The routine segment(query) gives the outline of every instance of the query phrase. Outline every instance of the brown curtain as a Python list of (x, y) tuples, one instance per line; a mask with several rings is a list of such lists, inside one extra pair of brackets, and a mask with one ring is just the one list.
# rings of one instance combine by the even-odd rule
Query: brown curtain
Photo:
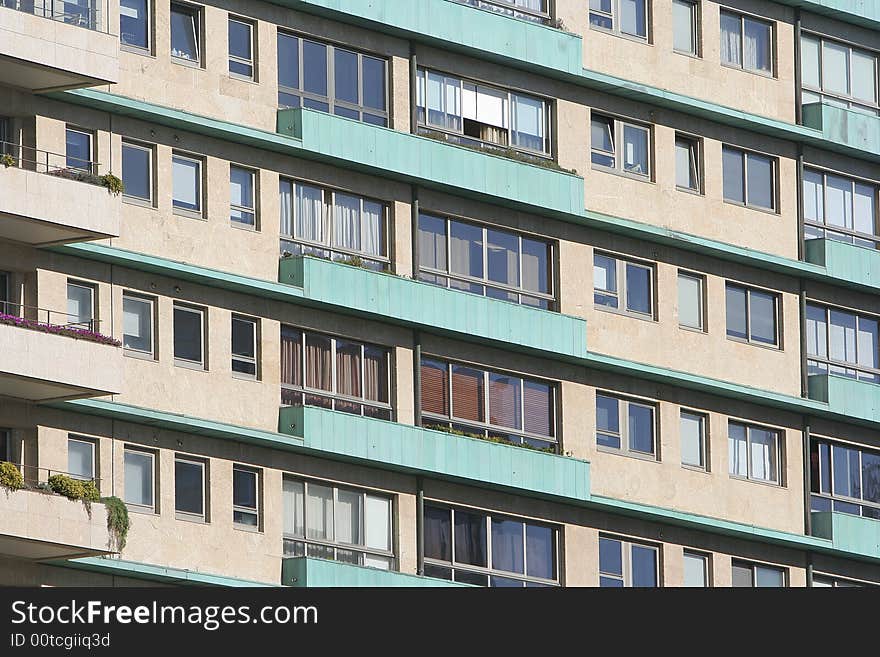
[(337, 386), (336, 393), (359, 398), (363, 396), (361, 381), (361, 348), (359, 344), (341, 340), (337, 340), (336, 347), (336, 366)]
[(306, 386), (314, 389), (330, 391), (332, 384), (332, 363), (331, 340), (325, 337), (312, 334), (306, 334), (306, 362), (305, 371)]
[(484, 371), (458, 365), (452, 365), (452, 413), (455, 418), (483, 422), (485, 421), (484, 412)]
[(445, 416), (449, 416), (448, 391), (448, 367), (446, 363), (425, 359), (421, 360), (421, 394), (422, 412)]
[(302, 336), (301, 332), (287, 327), (282, 327), (281, 338), (281, 382), (284, 384), (302, 386)]
[(530, 433), (551, 437), (555, 435), (553, 400), (553, 385), (528, 380), (524, 380), (523, 400), (525, 424), (525, 430)]
[(489, 374), (489, 411), (490, 417), (489, 422), (493, 425), (515, 429), (522, 429), (521, 406), (521, 378), (493, 373)]
[(388, 403), (389, 399), (387, 366), (389, 353), (385, 350), (376, 347), (364, 346), (364, 397), (369, 400)]

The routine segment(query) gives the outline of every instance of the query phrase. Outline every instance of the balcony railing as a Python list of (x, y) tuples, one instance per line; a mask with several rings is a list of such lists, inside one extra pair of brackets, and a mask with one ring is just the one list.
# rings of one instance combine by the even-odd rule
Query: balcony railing
[(119, 341), (100, 333), (100, 321), (93, 318), (86, 319), (74, 316), (66, 312), (22, 305), (9, 301), (0, 300), (0, 324), (7, 324), (41, 332), (66, 336), (120, 347)]
[(61, 0), (0, 0), (0, 7), (8, 8), (37, 16), (96, 31), (107, 31), (103, 25), (103, 18), (107, 13), (103, 4), (100, 0), (83, 0), (68, 2)]
[(82, 482), (92, 482), (100, 490), (101, 479), (94, 477), (86, 477), (66, 471), (53, 469), (14, 462), (9, 462), (13, 465), (21, 472), (24, 484), (26, 489), (37, 490), (52, 492), (48, 484), (49, 479), (53, 476), (58, 475), (63, 475)]
[(529, 2), (521, 0), (452, 0), (459, 3), (523, 20), (559, 27), (551, 20), (549, 4), (550, 0), (533, 0)]
[(100, 163), (92, 161), (79, 159), (75, 157), (34, 148), (6, 141), (0, 141), (0, 175), (3, 167), (14, 167), (101, 186), (106, 185), (97, 173)]

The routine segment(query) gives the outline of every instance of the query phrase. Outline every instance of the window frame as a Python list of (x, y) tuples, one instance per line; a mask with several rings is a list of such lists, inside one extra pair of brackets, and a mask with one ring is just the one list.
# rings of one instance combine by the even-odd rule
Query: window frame
[[(862, 110), (869, 110), (869, 115), (880, 116), (880, 52), (874, 49), (860, 46), (851, 41), (827, 36), (822, 33), (804, 30), (801, 35), (800, 53), (803, 53), (803, 39), (811, 39), (818, 42), (818, 68), (819, 88), (809, 86), (803, 83), (804, 78), (801, 73), (801, 87), (798, 100), (802, 106), (808, 104), (803, 102), (804, 92), (820, 96), (819, 102), (825, 102), (826, 97), (833, 99), (837, 103), (846, 103), (846, 109), (858, 112)], [(853, 79), (852, 54), (854, 50), (874, 58), (874, 85), (875, 97), (873, 105), (850, 94), (844, 95), (837, 92), (829, 92), (821, 88), (824, 84), (824, 45), (826, 41), (848, 49), (847, 63), (848, 67), (847, 73), (850, 84)], [(797, 63), (802, 68), (804, 64), (803, 59)], [(854, 109), (855, 106), (862, 109)]]
[[(596, 450), (623, 455), (644, 460), (659, 462), (661, 460), (659, 438), (659, 430), (660, 412), (659, 403), (639, 398), (635, 398), (601, 389), (596, 389), (596, 401), (594, 405), (596, 422), (595, 426), (596, 436)], [(649, 409), (651, 413), (651, 436), (652, 452), (646, 452), (630, 448), (631, 439), (629, 421), (629, 405)], [(617, 415), (618, 431), (600, 429), (598, 421), (598, 409), (600, 396), (617, 401)], [(599, 439), (600, 435), (617, 438), (621, 447), (600, 444)]]
[[(712, 571), (712, 554), (710, 553), (685, 548), (683, 551), (683, 559), (691, 558), (701, 560), (703, 567), (703, 585), (695, 588), (713, 588)], [(687, 582), (683, 576), (683, 587), (691, 587)], [(686, 568), (682, 570), (686, 573)]]
[[(123, 476), (125, 481), (125, 454), (129, 453), (133, 453), (150, 459), (151, 495), (151, 504), (146, 505), (130, 502), (126, 499), (124, 501), (128, 510), (136, 512), (158, 515), (159, 513), (157, 489), (158, 485), (158, 454), (154, 451), (142, 448), (138, 446), (131, 446), (126, 444), (123, 448)], [(123, 497), (125, 497), (124, 484), (123, 486)]]
[[(610, 252), (601, 251), (593, 249), (593, 267), (594, 271), (593, 284), (593, 305), (594, 309), (649, 321), (656, 321), (656, 268), (654, 263), (647, 264), (643, 261), (622, 257)], [(649, 297), (650, 312), (646, 313), (628, 308), (629, 294), (626, 278), (626, 270), (628, 264), (649, 271), (648, 280), (650, 284)], [(616, 290), (608, 290), (597, 288), (595, 275), (596, 257), (603, 257), (615, 261), (615, 276)], [(618, 300), (617, 307), (610, 306), (596, 302), (596, 294), (607, 297), (614, 297)]]
[[(206, 215), (205, 200), (205, 180), (206, 162), (204, 157), (179, 151), (172, 151), (172, 213), (176, 215), (205, 220)], [(197, 185), (196, 194), (198, 205), (198, 209), (192, 209), (180, 206), (175, 198), (173, 180), (173, 168), (176, 160), (197, 164), (197, 171), (194, 180)]]
[[(610, 0), (611, 6), (611, 13), (607, 12), (601, 9), (594, 9), (591, 2), (587, 3), (588, 16), (587, 21), (589, 28), (641, 43), (652, 44), (652, 2), (648, 0), (634, 0), (642, 2), (644, 9), (645, 22), (644, 26), (645, 36), (624, 32), (620, 26), (620, 17), (621, 13), (620, 0)], [(610, 20), (612, 25), (609, 29), (593, 22), (593, 14), (598, 17)]]
[[(749, 569), (751, 572), (751, 584), (750, 588), (759, 588), (757, 585), (757, 570), (760, 568), (767, 570), (773, 570), (779, 572), (782, 576), (782, 587), (763, 587), (766, 588), (789, 588), (789, 572), (788, 568), (763, 562), (759, 562), (748, 560), (735, 558), (731, 560), (731, 569), (738, 567), (742, 569)], [(736, 587), (734, 586), (732, 580), (732, 587)]]
[[(233, 463), (233, 482), (232, 511), (233, 527), (242, 530), (256, 532), (263, 532), (262, 513), (262, 469), (244, 465), (237, 463)], [(235, 471), (251, 473), (254, 477), (254, 490), (255, 508), (241, 506), (234, 503), (235, 497)], [(253, 525), (235, 521), (235, 512), (254, 517), (256, 521)]]
[[(491, 582), (493, 577), (520, 581), (525, 588), (529, 583), (545, 586), (561, 587), (560, 548), (560, 527), (548, 522), (535, 521), (530, 518), (495, 512), (479, 508), (457, 505), (434, 499), (427, 499), (424, 506), (450, 511), (450, 561), (424, 556), (424, 565), (450, 570), (450, 581), (456, 581), (455, 576), (456, 571), (462, 571), (473, 575), (486, 576), (487, 580), (486, 588), (491, 588)], [(523, 573), (519, 573), (493, 568), (492, 531), (492, 520), (517, 522), (523, 524)], [(483, 517), (486, 530), (486, 567), (480, 566), (457, 561), (455, 533), (455, 511)], [(553, 537), (553, 563), (551, 567), (556, 576), (555, 580), (528, 575), (527, 528), (529, 525), (550, 530)]]
[[(599, 577), (599, 587), (603, 589), (602, 584), (602, 578), (622, 582), (622, 588), (663, 588), (663, 580), (661, 567), (662, 561), (662, 546), (659, 544), (634, 540), (613, 534), (599, 533), (598, 539), (600, 543), (604, 540), (618, 543), (620, 547), (621, 563), (621, 575), (602, 571), (601, 560), (601, 550), (598, 550), (599, 561), (597, 570)], [(656, 587), (634, 587), (632, 579), (632, 547), (636, 547), (653, 551), (654, 555), (654, 570)]]
[(155, 360), (156, 356), (156, 318), (157, 300), (155, 297), (151, 297), (123, 290), (122, 296), (123, 304), (123, 319), (124, 317), (125, 300), (129, 299), (139, 303), (144, 303), (149, 304), (150, 332), (150, 351), (145, 351), (131, 347), (125, 346), (125, 330), (123, 321), (123, 351), (125, 355), (151, 360)]
[[(227, 72), (230, 78), (257, 83), (258, 81), (257, 72), (257, 37), (256, 26), (255, 21), (230, 13), (227, 16)], [(230, 23), (235, 23), (247, 26), (249, 35), (250, 50), (251, 58), (247, 60), (230, 53), (231, 45), (228, 32)], [(251, 70), (251, 75), (247, 75), (235, 72), (231, 70), (231, 66), (234, 62), (243, 66), (249, 66)]]
[[(612, 173), (644, 182), (654, 182), (654, 138), (652, 125), (639, 122), (592, 110), (590, 111), (591, 159), (591, 168), (595, 170)], [(641, 173), (625, 168), (621, 150), (617, 147), (625, 144), (624, 135), (627, 127), (643, 131), (647, 137), (647, 173)], [(595, 146), (592, 139), (593, 121), (602, 121), (611, 128), (612, 151), (607, 151)], [(595, 157), (610, 157), (614, 158), (614, 167), (593, 161)]]
[[(719, 60), (722, 67), (738, 70), (768, 78), (776, 78), (778, 69), (777, 60), (777, 31), (776, 21), (767, 19), (756, 15), (739, 11), (722, 5), (719, 14), (719, 38), (722, 34), (721, 23), (725, 14), (739, 19), (740, 27), (739, 48), (741, 61), (738, 65), (730, 62), (725, 62), (722, 55)], [(762, 23), (770, 27), (770, 50), (769, 54), (770, 62), (770, 72), (759, 69), (746, 68), (744, 53), (745, 24), (746, 20), (758, 23)]]
[[(686, 270), (679, 269), (677, 272), (677, 316), (679, 329), (682, 329), (700, 333), (708, 333), (707, 308), (706, 298), (707, 292), (707, 281), (705, 275), (696, 273)], [(699, 310), (700, 326), (693, 326), (682, 323), (680, 311), (681, 309), (681, 289), (678, 285), (679, 280), (683, 278), (693, 280), (698, 282), (699, 286)]]
[[(702, 9), (700, 0), (672, 0), (673, 8), (673, 50), (674, 53), (696, 58), (702, 58), (701, 35)], [(689, 51), (676, 48), (675, 43), (675, 32), (674, 5), (685, 5), (689, 5), (691, 9), (691, 36), (693, 44), (693, 49)]]
[[(147, 172), (147, 186), (149, 193), (149, 197), (145, 198), (131, 195), (125, 190), (123, 191), (122, 198), (124, 202), (130, 203), (147, 207), (155, 207), (155, 176), (154, 172), (155, 154), (155, 146), (144, 143), (135, 141), (124, 138), (122, 141), (122, 155), (123, 159), (125, 148), (129, 148), (146, 152), (148, 157)], [(122, 174), (124, 179), (125, 172), (123, 168)]]
[[(443, 221), (445, 226), (446, 261), (446, 270), (434, 269), (424, 265), (421, 258), (418, 265), (418, 275), (424, 273), (428, 275), (447, 279), (445, 288), (475, 294), (467, 290), (459, 290), (450, 286), (453, 280), (483, 287), (483, 296), (489, 298), (488, 288), (495, 288), (519, 296), (519, 301), (510, 303), (535, 307), (522, 301), (523, 297), (530, 297), (546, 301), (548, 306), (547, 310), (557, 312), (558, 304), (556, 278), (557, 271), (556, 258), (558, 251), (556, 243), (543, 237), (492, 225), (480, 223), (445, 213), (437, 213), (425, 210), (419, 212), (419, 219), (424, 216)], [(488, 269), (488, 231), (503, 232), (516, 237), (518, 242), (518, 268), (522, 275), (523, 239), (544, 243), (548, 248), (548, 263), (550, 267), (548, 274), (548, 285), (550, 293), (535, 292), (522, 287), (516, 287), (490, 280), (487, 273), (483, 279), (464, 274), (451, 272), (449, 263), (451, 251), (451, 225), (453, 221), (480, 229), (482, 237), (483, 267), (485, 273)], [(419, 277), (422, 282), (440, 286), (441, 284), (430, 281), (426, 281)], [(419, 225), (419, 234), (415, 239), (420, 239), (421, 229)]]
[[(561, 396), (558, 381), (523, 375), (515, 372), (488, 367), (484, 365), (471, 363), (423, 353), (418, 366), (422, 368), (422, 361), (431, 361), (444, 364), (446, 368), (448, 409), (446, 416), (428, 412), (423, 409), (419, 418), (419, 425), (426, 428), (439, 425), (451, 427), (464, 426), (484, 432), (487, 437), (493, 432), (517, 436), (524, 441), (539, 441), (548, 451), (551, 447), (555, 454), (562, 448), (558, 423), (560, 414), (559, 407)], [(551, 392), (550, 406), (551, 414), (549, 424), (553, 432), (551, 437), (525, 431), (525, 393), (520, 395), (519, 417), (523, 428), (519, 429), (492, 424), (488, 421), (490, 417), (490, 378), (492, 374), (520, 379), (523, 386), (526, 380), (548, 386)], [(482, 413), (486, 421), (471, 420), (455, 416), (453, 404), (453, 367), (462, 367), (480, 371), (484, 393)], [(514, 447), (522, 445), (511, 442)]]
[[(825, 330), (824, 335), (825, 357), (810, 354), (809, 349), (805, 348), (808, 372), (811, 366), (818, 368), (825, 368), (824, 374), (828, 374), (865, 381), (876, 384), (880, 382), (880, 367), (875, 368), (859, 364), (861, 344), (858, 338), (861, 321), (872, 322), (877, 322), (880, 329), (880, 316), (841, 306), (834, 306), (827, 303), (808, 298), (806, 305), (805, 323), (807, 322), (810, 308), (815, 308), (823, 311)], [(835, 311), (844, 314), (854, 316), (856, 323), (856, 339), (854, 344), (856, 353), (856, 361), (841, 361), (831, 357), (831, 313)], [(849, 377), (847, 373), (831, 372), (832, 368), (855, 370), (855, 377)], [(880, 358), (880, 340), (874, 344), (874, 354)], [(871, 381), (868, 377), (861, 379), (860, 374), (868, 375), (876, 380)]]
[[(812, 435), (810, 443), (811, 470), (810, 475), (810, 503), (812, 512), (817, 512), (823, 509), (815, 508), (818, 500), (826, 500), (830, 510), (839, 513), (845, 513), (859, 517), (866, 517), (880, 520), (880, 501), (874, 501), (865, 497), (864, 476), (864, 468), (863, 463), (865, 453), (880, 458), (880, 450), (875, 450), (865, 445), (817, 435)], [(859, 455), (859, 492), (861, 496), (857, 498), (841, 493), (835, 492), (835, 466), (834, 447), (857, 451)], [(824, 482), (821, 451), (821, 445), (827, 446), (828, 456), (828, 467), (829, 481)], [(817, 480), (812, 469), (812, 457), (815, 452), (818, 462), (816, 470), (819, 476)], [(859, 506), (859, 515), (846, 510), (848, 506)], [(873, 509), (873, 515), (864, 513), (866, 509)]]
[[(728, 417), (728, 454), (729, 462), (728, 473), (730, 478), (742, 481), (754, 482), (781, 488), (785, 487), (784, 477), (785, 471), (785, 447), (784, 443), (786, 434), (784, 430), (769, 426), (754, 423)], [(764, 479), (753, 475), (752, 440), (752, 429), (772, 433), (775, 437), (774, 441), (776, 466), (774, 475), (776, 479)], [(731, 429), (734, 425), (744, 428), (746, 440), (746, 455), (747, 475), (743, 475), (732, 472), (734, 464), (730, 458), (731, 442)]]
[[(722, 144), (722, 199), (724, 203), (777, 215), (781, 214), (779, 194), (779, 158), (773, 155), (728, 144)], [(770, 196), (772, 207), (766, 207), (749, 203), (749, 187), (748, 183), (749, 161), (751, 157), (765, 158), (769, 160), (771, 169), (770, 188)], [(725, 149), (739, 153), (742, 158), (741, 174), (742, 178), (742, 202), (726, 197), (723, 190), (724, 173), (723, 154)]]
[[(259, 190), (258, 186), (259, 182), (259, 172), (255, 169), (230, 162), (229, 167), (230, 201), (230, 224), (232, 227), (250, 231), (259, 231)], [(252, 197), (251, 201), (252, 205), (251, 207), (233, 204), (231, 200), (232, 182), (232, 178), (233, 170), (238, 170), (250, 176)], [(252, 219), (252, 223), (248, 223), (235, 218), (233, 215), (234, 211), (238, 211), (241, 215), (250, 215)]]
[(145, 10), (145, 27), (146, 45), (142, 46), (125, 42), (123, 39), (123, 34), (121, 22), (122, 7), (120, 2), (120, 22), (119, 29), (120, 49), (125, 51), (143, 55), (152, 55), (154, 42), (152, 13), (153, 7), (153, 0), (144, 0)]
[[(810, 173), (816, 175), (820, 175), (822, 179), (822, 207), (823, 223), (804, 217), (804, 240), (817, 239), (836, 239), (828, 236), (829, 233), (845, 236), (851, 240), (844, 243), (875, 249), (880, 248), (880, 183), (870, 179), (855, 176), (851, 174), (807, 164), (804, 168), (804, 174)], [(855, 188), (860, 185), (873, 188), (874, 215), (873, 222), (875, 233), (871, 235), (844, 227), (834, 225), (827, 222), (829, 176), (845, 179), (850, 183), (851, 194), (855, 199)], [(810, 229), (823, 232), (823, 236), (808, 237), (806, 233)], [(800, 182), (802, 191), (807, 183), (806, 175), (802, 175)], [(866, 242), (872, 242), (873, 246), (858, 243), (859, 241)]]
[[(174, 453), (174, 460), (175, 471), (174, 478), (174, 503), (175, 519), (206, 524), (210, 523), (210, 515), (209, 506), (210, 502), (209, 463), (207, 459), (203, 459), (184, 454)], [(196, 466), (200, 468), (201, 478), (201, 483), (200, 488), (201, 498), (202, 514), (179, 510), (177, 504), (178, 485), (176, 468), (178, 463), (182, 463), (191, 466)]]
[[(286, 479), (303, 485), (303, 537), (287, 533), (282, 524), (282, 552), (286, 556), (286, 541), (304, 544), (304, 552), (308, 557), (308, 545), (314, 545), (333, 550), (334, 554), (333, 560), (338, 560), (338, 550), (359, 553), (359, 557), (371, 556), (388, 559), (388, 572), (396, 572), (399, 565), (395, 547), (395, 510), (396, 504), (394, 496), (384, 492), (362, 487), (346, 485), (339, 485), (335, 482), (320, 480), (283, 471), (282, 484)], [(309, 484), (331, 489), (333, 496), (333, 532), (334, 540), (330, 541), (308, 537), (309, 524), (308, 517)], [(347, 543), (336, 539), (336, 513), (340, 491), (358, 494), (364, 502), (360, 516), (359, 530), (364, 539), (364, 544)], [(366, 501), (367, 495), (388, 500), (388, 530), (387, 543), (390, 547), (388, 551), (366, 546)], [(358, 564), (362, 567), (374, 568), (378, 570), (386, 570), (363, 564)], [(282, 512), (284, 512), (284, 504), (282, 498)]]
[[(183, 367), (187, 369), (202, 371), (207, 371), (208, 367), (207, 348), (207, 308), (194, 306), (175, 302), (172, 308), (172, 351), (175, 366)], [(177, 340), (176, 331), (176, 322), (173, 315), (178, 311), (191, 313), (199, 315), (200, 320), (200, 328), (199, 335), (201, 351), (201, 361), (193, 361), (178, 357), (176, 353), (176, 344)]]
[(681, 421), (685, 415), (691, 416), (693, 418), (698, 418), (700, 422), (700, 457), (703, 464), (695, 464), (684, 461), (684, 448), (680, 450), (682, 455), (681, 462), (682, 467), (702, 472), (711, 472), (710, 461), (710, 416), (705, 412), (693, 410), (687, 407), (679, 407), (679, 429), (680, 447), (683, 447), (681, 427)]
[[(725, 331), (727, 340), (762, 347), (779, 351), (783, 351), (782, 300), (781, 294), (777, 291), (725, 280)], [(772, 296), (774, 301), (774, 317), (775, 339), (774, 343), (763, 342), (752, 338), (752, 327), (751, 318), (752, 314), (751, 303), (751, 294), (754, 291)], [(728, 290), (732, 288), (738, 288), (745, 291), (745, 305), (746, 337), (744, 338), (730, 335), (726, 304)]]
[(204, 32), (203, 25), (203, 6), (177, 0), (170, 1), (170, 15), (174, 14), (175, 10), (179, 13), (184, 13), (192, 18), (193, 36), (196, 53), (196, 58), (193, 59), (179, 55), (175, 55), (173, 49), (173, 39), (171, 35), (173, 30), (173, 22), (169, 21), (169, 51), (172, 62), (196, 68), (202, 68), (204, 63), (204, 45), (202, 42), (202, 37)]
[[(75, 434), (68, 434), (67, 446), (68, 454), (68, 475), (73, 479), (86, 482), (97, 482), (98, 457), (97, 459), (98, 446), (95, 441), (86, 437)], [(88, 446), (91, 454), (91, 476), (85, 476), (73, 473), (70, 469), (70, 445), (72, 442), (82, 444)]]
[[(84, 322), (80, 322), (78, 317), (74, 318), (69, 312), (69, 308), (66, 314), (66, 326), (77, 328), (81, 328), (92, 331), (96, 331), (98, 322), (97, 313), (97, 290), (95, 285), (81, 280), (68, 278), (66, 282), (66, 299), (69, 306), (70, 300), (70, 291), (72, 287), (88, 291), (89, 301), (89, 308), (90, 318)], [(71, 321), (72, 317), (75, 321)]]
[(680, 141), (688, 143), (689, 161), (689, 167), (691, 176), (696, 180), (696, 187), (686, 187), (678, 184), (677, 157), (676, 160), (675, 185), (677, 190), (701, 196), (705, 195), (705, 190), (704, 183), (705, 177), (704, 173), (703, 138), (698, 136), (680, 132), (675, 132), (674, 146), (677, 152)]
[[(85, 172), (95, 175), (97, 172), (97, 167), (94, 160), (95, 154), (95, 131), (69, 124), (65, 124), (65, 169)], [(74, 157), (73, 161), (83, 162), (85, 166), (81, 165), (71, 164), (71, 156), (67, 151), (67, 134), (73, 133), (87, 137), (88, 153), (88, 160)]]
[[(252, 317), (233, 313), (231, 316), (231, 331), (230, 335), (231, 343), (231, 369), (233, 377), (248, 380), (260, 380), (260, 368), (260, 322), (259, 318)], [(234, 335), (234, 326), (236, 321), (250, 324), (252, 328), (251, 334), (253, 342), (252, 342), (254, 357), (250, 357), (235, 353), (235, 349), (232, 343), (232, 339)], [(234, 370), (236, 361), (248, 365), (253, 365), (254, 369), (254, 374)]]

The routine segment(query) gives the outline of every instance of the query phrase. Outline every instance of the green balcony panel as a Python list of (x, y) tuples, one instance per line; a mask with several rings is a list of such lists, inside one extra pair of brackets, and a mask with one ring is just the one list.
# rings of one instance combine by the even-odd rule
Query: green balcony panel
[(380, 321), (395, 322), (408, 326), (422, 326), (433, 333), (446, 334), (456, 338), (489, 343), (503, 343), (518, 351), (539, 351), (561, 356), (586, 357), (586, 323), (583, 319), (504, 301), (443, 288), (396, 275), (383, 273), (312, 257), (292, 257), (280, 260), (278, 281), (302, 288), (306, 299), (337, 307), (347, 313), (355, 312)]
[(449, 0), (420, 0), (416, 1), (380, 0), (269, 0), (274, 4), (324, 16), (373, 30), (379, 30), (407, 39), (415, 39), (445, 49), (540, 73), (550, 69), (576, 74), (582, 66), (582, 39), (580, 35), (547, 26), (477, 9)]
[(813, 512), (811, 523), (813, 536), (830, 539), (835, 549), (872, 558), (880, 558), (880, 520), (836, 512)]
[(581, 502), (588, 500), (590, 495), (590, 466), (588, 462), (564, 456), (442, 432), (404, 424), (369, 418), (313, 407), (284, 407), (279, 412), (279, 433), (301, 437), (307, 450), (316, 455), (323, 453), (345, 460), (369, 465), (380, 463), (382, 467), (411, 474), (421, 474), (499, 490), (564, 501)]
[(835, 19), (875, 30), (880, 28), (880, 3), (876, 0), (775, 0), (780, 4), (799, 8), (812, 13), (828, 16)]
[(571, 174), (386, 128), (380, 127), (314, 110), (298, 108), (278, 111), (277, 133), (300, 140), (309, 157), (373, 174), (377, 174), (459, 195), (490, 201), (506, 207), (552, 213), (584, 215), (584, 180)]
[(811, 399), (827, 403), (832, 413), (846, 417), (852, 420), (858, 420), (874, 423), (880, 422), (880, 385), (836, 375), (823, 374), (809, 377), (808, 386), (808, 394)]
[(880, 155), (880, 117), (869, 115), (844, 108), (822, 103), (810, 103), (803, 106), (803, 121), (804, 125), (821, 131), (825, 139), (857, 152), (868, 153), (875, 156)]
[(814, 239), (806, 241), (805, 248), (805, 258), (807, 262), (824, 266), (829, 277), (851, 283), (856, 286), (876, 292), (880, 285), (880, 251), (870, 248), (829, 239)]
[(282, 585), (303, 588), (356, 587), (467, 587), (467, 585), (435, 578), (382, 570), (335, 561), (308, 557), (283, 558), (282, 569)]

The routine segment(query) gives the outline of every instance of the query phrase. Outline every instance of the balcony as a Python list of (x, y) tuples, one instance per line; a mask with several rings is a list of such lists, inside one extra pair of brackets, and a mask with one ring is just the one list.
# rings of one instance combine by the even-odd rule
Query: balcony
[(503, 343), (514, 350), (544, 352), (577, 358), (586, 357), (586, 323), (583, 319), (504, 301), (444, 288), (402, 277), (312, 257), (295, 256), (281, 259), (279, 265), (279, 282), (302, 288), (307, 299), (385, 322), (391, 321), (408, 326), (426, 326), (434, 333), (443, 333), (457, 338), (488, 343)]
[(279, 415), (279, 433), (302, 438), (305, 450), (316, 455), (326, 453), (334, 458), (414, 474), (420, 474), (487, 488), (551, 499), (582, 502), (590, 499), (590, 467), (588, 462), (554, 454), (381, 420), (373, 419), (315, 407), (283, 407)]
[(831, 277), (852, 283), (857, 286), (874, 290), (880, 289), (880, 251), (867, 247), (855, 245), (831, 239), (812, 239), (805, 242), (805, 261), (823, 266)]
[[(572, 75), (579, 75), (582, 68), (582, 41), (581, 36), (540, 24), (469, 6), (467, 4), (477, 4), (476, 0), (451, 1), (447, 0), (420, 0), (416, 2), (404, 2), (393, 0), (270, 0), (275, 4), (319, 15), (371, 29), (380, 29), (406, 39), (414, 38), (421, 41), (427, 41), (441, 48), (537, 72), (553, 69)], [(510, 4), (495, 1), (478, 3), (485, 5)]]
[[(536, 210), (543, 214), (584, 215), (584, 180), (575, 175), (449, 144), (429, 138), (371, 125), (313, 110), (300, 108), (279, 110), (277, 120), (277, 133), (298, 139), (310, 158), (435, 189), (449, 193), (491, 202), (515, 209)], [(395, 7), (418, 14), (421, 9), (421, 3), (395, 3)], [(493, 15), (444, 0), (444, 4), (480, 14)]]
[(810, 399), (827, 403), (833, 413), (845, 416), (854, 420), (860, 420), (872, 423), (880, 422), (880, 385), (836, 375), (831, 374), (811, 375), (808, 382), (808, 395)]
[(40, 490), (24, 489), (0, 493), (0, 517), (4, 518), (0, 526), (0, 553), (3, 557), (32, 560), (63, 559), (93, 556), (111, 553), (105, 506), (96, 502), (91, 504), (91, 513), (88, 513), (82, 502), (69, 500), (64, 497)]
[(284, 558), (282, 565), (282, 586), (306, 588), (355, 587), (460, 587), (466, 585), (439, 579), (391, 571), (387, 571), (335, 561), (306, 557)]
[(870, 518), (835, 512), (812, 512), (811, 517), (812, 535), (831, 540), (834, 548), (840, 550), (865, 556), (880, 559), (880, 521)]
[(35, 92), (69, 89), (117, 83), (118, 77), (118, 38), (107, 30), (109, 14), (106, 3), (110, 0), (89, 0), (85, 3), (65, 2), (61, 0), (0, 0), (0, 57), (3, 61), (0, 71), (0, 84)]
[[(64, 164), (64, 156), (28, 148), (20, 149), (17, 145), (0, 142), (0, 153), (15, 153), (7, 156), (6, 164), (0, 164), (0, 239), (38, 246), (42, 246), (117, 237), (120, 230), (120, 202), (101, 182), (100, 178), (89, 173), (66, 168)], [(97, 164), (91, 164), (92, 170), (96, 170)]]
[(775, 0), (784, 5), (801, 8), (807, 11), (827, 16), (839, 20), (862, 26), (871, 29), (880, 29), (880, 4), (873, 0)]
[[(59, 313), (52, 314), (40, 309), (24, 308), (26, 319), (10, 314), (0, 314), (0, 390), (0, 398), (5, 397), (34, 402), (57, 401), (114, 394), (122, 390), (123, 363), (121, 350), (114, 341), (80, 325), (64, 324), (66, 315)], [(12, 313), (11, 306), (5, 312)]]
[(858, 156), (867, 154), (880, 157), (880, 117), (857, 112), (852, 110), (823, 103), (807, 103), (803, 107), (803, 125), (822, 131), (823, 138), (839, 146), (842, 152), (853, 152)]

